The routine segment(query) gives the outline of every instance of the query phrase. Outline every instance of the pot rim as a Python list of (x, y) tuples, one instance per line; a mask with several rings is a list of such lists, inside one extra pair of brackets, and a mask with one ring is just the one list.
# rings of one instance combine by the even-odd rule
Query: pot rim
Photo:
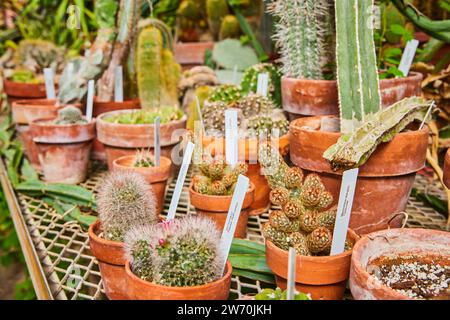
[[(79, 128), (88, 132), (88, 137), (83, 138), (77, 137), (79, 138), (70, 139), (58, 140), (58, 137), (54, 137), (55, 139), (51, 141), (45, 137), (49, 135), (38, 135), (33, 137), (33, 142), (37, 143), (46, 144), (69, 144), (82, 143), (93, 140), (95, 137), (95, 130), (96, 120), (93, 118), (90, 122), (79, 124), (59, 124), (49, 123), (50, 121), (54, 121), (58, 117), (53, 117), (49, 118), (43, 118), (34, 120), (29, 124), (36, 128), (43, 128), (41, 129), (49, 128), (55, 130), (69, 130), (75, 128)], [(92, 134), (89, 134), (90, 128), (92, 128)], [(83, 119), (86, 120), (86, 117), (83, 116)]]
[(164, 179), (158, 179), (152, 182), (155, 183), (165, 181), (169, 178), (172, 164), (172, 161), (168, 158), (164, 156), (160, 156), (160, 167), (139, 167), (139, 168), (122, 164), (128, 160), (133, 160), (135, 157), (135, 155), (128, 155), (124, 156), (118, 158), (113, 161), (113, 166), (122, 170), (127, 170), (139, 172), (141, 171), (147, 173), (145, 174), (154, 175), (158, 174), (162, 172), (166, 174)]
[(189, 292), (194, 289), (199, 291), (204, 290), (211, 287), (214, 287), (223, 283), (228, 279), (231, 278), (232, 270), (232, 266), (228, 259), (226, 265), (226, 270), (221, 278), (209, 283), (197, 286), (183, 287), (174, 287), (161, 285), (151, 282), (143, 280), (134, 274), (131, 270), (130, 262), (127, 259), (125, 266), (127, 276), (131, 278), (133, 282), (137, 282), (143, 285), (153, 287), (154, 290), (165, 291), (173, 291), (175, 290), (181, 293), (185, 292)]
[[(314, 79), (310, 79), (296, 78), (288, 76), (282, 76), (282, 81), (286, 80), (287, 81), (307, 82), (311, 83), (324, 84), (330, 85), (331, 84), (338, 83), (336, 79), (332, 80)], [(380, 82), (402, 82), (402, 80), (408, 79), (421, 78), (423, 77), (421, 73), (420, 72), (410, 71), (407, 77), (400, 78), (380, 79)], [(379, 73), (383, 73), (380, 70)]]
[[(134, 126), (143, 128), (146, 127), (150, 127), (150, 128), (154, 127), (154, 124), (124, 124), (108, 122), (104, 120), (105, 117), (118, 114), (135, 112), (140, 109), (127, 109), (123, 110), (120, 110), (107, 112), (100, 115), (97, 118), (98, 123), (102, 125), (113, 126), (122, 126), (120, 127)], [(187, 121), (187, 115), (183, 113), (183, 114), (182, 118), (165, 123), (161, 123), (161, 127), (171, 124), (177, 123), (178, 124), (182, 124), (182, 123)]]

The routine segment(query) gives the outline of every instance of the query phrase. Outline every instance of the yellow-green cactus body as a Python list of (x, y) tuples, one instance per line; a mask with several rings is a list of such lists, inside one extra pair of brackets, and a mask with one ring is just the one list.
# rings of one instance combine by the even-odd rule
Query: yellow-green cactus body
[(178, 106), (178, 91), (177, 86), (180, 78), (181, 72), (181, 68), (179, 64), (175, 60), (172, 52), (167, 49), (163, 49), (161, 53), (161, 67), (160, 71), (161, 85), (161, 106)]
[[(192, 130), (194, 129), (195, 121), (199, 121), (200, 118), (198, 112), (196, 99), (194, 99), (189, 105), (189, 117), (187, 123), (187, 128)], [(201, 109), (204, 103), (208, 98), (211, 92), (211, 88), (208, 86), (201, 86), (195, 89), (195, 96), (197, 96), (199, 100), (200, 104)]]
[(197, 20), (201, 18), (202, 16), (201, 8), (197, 1), (191, 0), (185, 0), (183, 1), (182, 1), (179, 7), (177, 12), (178, 16), (186, 18), (190, 20)]
[(221, 25), (219, 37), (220, 39), (221, 40), (229, 38), (238, 38), (240, 34), (240, 26), (239, 22), (235, 16), (233, 15), (228, 15), (223, 18)]
[(209, 27), (212, 34), (215, 39), (217, 39), (219, 35), (222, 22), (225, 16), (229, 15), (229, 10), (228, 5), (226, 0), (207, 0), (206, 4), (206, 8), (208, 20)]

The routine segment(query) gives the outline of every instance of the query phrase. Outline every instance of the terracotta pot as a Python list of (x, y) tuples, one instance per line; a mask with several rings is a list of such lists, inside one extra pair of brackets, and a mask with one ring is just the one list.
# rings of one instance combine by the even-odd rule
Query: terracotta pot
[(373, 260), (385, 256), (396, 256), (409, 255), (413, 254), (418, 260), (425, 259), (430, 256), (442, 256), (450, 261), (450, 233), (442, 231), (419, 229), (395, 229), (379, 231), (365, 236), (354, 246), (351, 264), (350, 279), (350, 287), (353, 297), (357, 300), (405, 300), (410, 298), (391, 288), (384, 285), (374, 277), (367, 272), (368, 267)]
[(227, 263), (224, 276), (218, 280), (204, 285), (189, 287), (172, 287), (160, 285), (143, 280), (132, 273), (129, 261), (127, 261), (125, 266), (127, 286), (127, 292), (130, 298), (134, 300), (225, 300), (228, 298), (230, 289), (232, 268), (230, 262)]
[(183, 66), (184, 69), (195, 66), (204, 65), (205, 59), (205, 54), (208, 49), (212, 50), (214, 46), (214, 42), (193, 42), (183, 43), (179, 42), (174, 45), (174, 52), (176, 61)]
[(127, 156), (121, 157), (113, 161), (113, 171), (132, 171), (141, 174), (145, 179), (152, 187), (153, 192), (155, 196), (156, 202), (156, 208), (158, 213), (162, 212), (164, 208), (165, 193), (167, 182), (170, 176), (171, 172), (171, 166), (172, 162), (169, 158), (163, 157), (160, 158), (160, 167), (138, 168), (133, 166), (135, 159), (135, 155)]
[(109, 299), (114, 300), (123, 300), (128, 299), (126, 283), (126, 279), (124, 251), (124, 243), (104, 239), (98, 236), (101, 231), (101, 224), (98, 220), (90, 226), (88, 231), (91, 251), (98, 261), (104, 289)]
[[(94, 99), (93, 112), (93, 117), (95, 118), (104, 113), (114, 111), (134, 109), (140, 109), (139, 100), (129, 100), (122, 102), (113, 102), (115, 101), (108, 102), (104, 102)], [(91, 157), (96, 160), (106, 161), (106, 154), (105, 149), (102, 143), (96, 138), (95, 138), (93, 142)]]
[(444, 182), (448, 189), (449, 187), (450, 189), (450, 149), (448, 149), (445, 156), (444, 165)]
[[(134, 110), (125, 110), (121, 111), (115, 111), (102, 114), (97, 119), (97, 139), (105, 145), (106, 155), (109, 169), (113, 170), (113, 161), (121, 156), (130, 155), (135, 155), (136, 149), (143, 148), (152, 148), (154, 139), (154, 126), (147, 124), (136, 124), (132, 125), (111, 123), (104, 121), (105, 118), (114, 115), (132, 112)], [(171, 123), (161, 124), (160, 128), (161, 146), (161, 155), (165, 156), (172, 159), (171, 151), (179, 143), (179, 139), (184, 133), (187, 117), (183, 116), (181, 120), (169, 122)]]
[[(348, 250), (341, 254), (333, 256), (296, 256), (296, 273), (295, 275), (296, 289), (301, 292), (311, 294), (313, 300), (339, 300), (343, 299), (346, 286), (346, 282), (349, 276), (352, 250)], [(271, 241), (266, 241), (266, 258), (268, 266), (272, 270), (276, 277), (276, 282), (277, 286), (284, 290), (287, 288), (288, 268), (288, 251), (283, 250), (274, 245)], [(356, 243), (359, 238), (350, 228), (346, 236)]]
[[(316, 80), (298, 79), (282, 77), (282, 90), (283, 108), (287, 113), (288, 111), (291, 121), (303, 116), (339, 115), (338, 90), (336, 80)], [(420, 73), (411, 72), (409, 76), (404, 78), (388, 79), (380, 80), (380, 85), (382, 100), (382, 104), (385, 108), (407, 97), (414, 96), (420, 96), (422, 91), (421, 84), (423, 77)]]
[(46, 88), (44, 83), (37, 84), (29, 83), (23, 83), (11, 81), (5, 79), (3, 83), (3, 89), (5, 93), (8, 97), (9, 102), (12, 102), (16, 100), (27, 99), (31, 99), (46, 98)]
[(39, 119), (55, 117), (57, 116), (57, 112), (61, 107), (56, 104), (56, 100), (40, 99), (34, 99), (30, 100), (17, 100), (12, 103), (12, 118), (14, 123), (19, 124), (28, 124), (35, 120)]
[[(228, 212), (231, 205), (232, 195), (228, 196), (214, 196), (201, 194), (193, 190), (193, 184), (191, 183), (189, 188), (190, 204), (194, 206), (198, 215), (204, 216), (209, 218), (215, 222), (219, 230), (223, 230), (226, 222)], [(255, 187), (251, 182), (249, 190), (246, 193), (238, 221), (234, 236), (238, 238), (245, 238), (247, 234), (247, 226), (249, 215), (249, 209), (254, 200)]]
[(38, 149), (36, 145), (33, 140), (33, 137), (31, 133), (29, 125), (21, 125), (17, 124), (16, 127), (17, 137), (24, 147), (25, 153), (30, 163), (35, 169), (39, 170), (41, 169), (39, 159), (38, 153)]
[[(239, 159), (245, 160), (248, 165), (248, 170), (246, 175), (255, 186), (255, 190), (254, 201), (250, 209), (250, 215), (259, 215), (267, 211), (270, 206), (270, 201), (269, 196), (270, 192), (270, 188), (265, 177), (261, 172), (261, 166), (257, 163), (259, 140), (257, 139), (241, 139), (238, 146), (239, 152)], [(225, 140), (222, 138), (217, 138), (206, 136), (204, 136), (202, 141), (204, 149), (212, 155), (225, 155)], [(288, 134), (279, 138), (278, 141), (274, 141), (274, 143), (278, 143), (279, 149), (282, 155), (286, 155), (289, 151), (289, 139)]]
[(55, 118), (34, 120), (30, 125), (34, 143), (38, 146), (39, 159), (44, 175), (44, 181), (54, 183), (62, 183), (77, 184), (85, 181), (88, 169), (91, 145), (95, 135), (95, 120), (85, 124), (61, 125), (55, 125), (53, 122)]
[[(416, 172), (423, 168), (425, 164), (429, 129), (425, 127), (420, 131), (409, 131), (398, 134), (391, 142), (380, 145), (370, 158), (367, 163), (360, 168), (350, 223), (350, 227), (359, 234), (363, 234), (388, 228), (388, 223), (394, 215), (405, 210), (414, 181)], [(333, 194), (335, 204), (337, 203), (341, 184), (342, 172), (333, 172), (329, 164), (323, 157), (323, 153), (339, 139), (341, 133), (319, 131), (322, 119), (332, 117), (311, 117), (307, 118), (301, 118), (291, 123), (290, 128), (291, 161), (297, 166), (309, 172), (314, 172), (320, 175), (327, 190)], [(403, 218), (399, 216), (391, 222), (391, 227), (400, 227)]]

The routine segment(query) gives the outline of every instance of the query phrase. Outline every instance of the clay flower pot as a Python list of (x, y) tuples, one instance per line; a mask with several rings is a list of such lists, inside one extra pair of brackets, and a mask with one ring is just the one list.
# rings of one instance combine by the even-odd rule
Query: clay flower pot
[[(248, 170), (246, 175), (255, 186), (255, 190), (254, 201), (250, 209), (250, 216), (259, 215), (267, 211), (270, 206), (270, 202), (269, 195), (271, 190), (265, 177), (261, 172), (261, 168), (258, 162), (258, 155), (259, 139), (240, 139), (238, 143), (239, 155), (239, 159), (245, 159), (248, 166)], [(225, 155), (225, 142), (224, 138), (218, 138), (207, 136), (203, 136), (203, 148), (212, 155)], [(278, 143), (280, 153), (284, 156), (289, 152), (289, 138), (287, 134), (278, 139), (278, 141), (273, 141), (274, 144)], [(242, 154), (243, 151), (245, 155)]]
[[(194, 206), (198, 215), (205, 216), (209, 218), (215, 222), (219, 230), (223, 230), (227, 217), (228, 212), (231, 205), (232, 195), (228, 196), (214, 196), (201, 194), (193, 190), (193, 184), (191, 183), (189, 188), (190, 204)], [(254, 200), (255, 186), (251, 183), (249, 188), (246, 194), (238, 221), (234, 236), (238, 238), (245, 238), (247, 233), (247, 225), (250, 207)]]
[(54, 123), (55, 118), (34, 120), (30, 125), (30, 130), (38, 149), (40, 165), (44, 174), (44, 179), (46, 182), (57, 183), (77, 184), (85, 181), (87, 173), (92, 142), (95, 136), (95, 120), (84, 124), (58, 125)]
[(212, 50), (214, 46), (214, 42), (187, 42), (183, 43), (179, 42), (174, 45), (174, 53), (176, 61), (183, 66), (184, 70), (185, 69), (196, 66), (203, 65), (205, 61), (205, 54), (207, 50)]
[(450, 149), (448, 149), (445, 156), (444, 165), (444, 182), (448, 189), (449, 187), (450, 189)]
[(141, 174), (145, 179), (151, 186), (156, 200), (156, 208), (158, 214), (162, 212), (164, 207), (165, 192), (167, 183), (171, 173), (171, 167), (172, 163), (170, 159), (165, 157), (160, 158), (160, 167), (134, 167), (133, 164), (135, 160), (135, 156), (133, 155), (131, 156), (127, 156), (121, 157), (113, 161), (113, 171), (132, 171)]
[(143, 280), (133, 274), (128, 260), (125, 266), (127, 286), (127, 292), (130, 298), (134, 300), (225, 300), (228, 298), (230, 289), (232, 268), (230, 262), (227, 263), (224, 276), (220, 279), (204, 285), (189, 287), (172, 287), (160, 285)]
[[(286, 77), (282, 77), (282, 91), (283, 109), (288, 112), (291, 120), (306, 116), (339, 115), (338, 89), (336, 80), (319, 80), (297, 79)], [(391, 79), (386, 79), (380, 80), (380, 87), (382, 100), (382, 104), (385, 108), (407, 97), (416, 96), (420, 96), (422, 91), (421, 84), (423, 77), (420, 73), (411, 72), (408, 77)]]
[[(113, 102), (115, 101), (107, 102), (103, 102), (98, 100), (94, 97), (93, 113), (93, 117), (96, 118), (100, 115), (104, 113), (121, 110), (140, 109), (139, 100), (129, 100), (121, 102)], [(96, 138), (95, 138), (93, 142), (91, 157), (96, 160), (106, 161), (106, 156), (105, 149), (102, 143)]]
[(46, 88), (44, 83), (34, 84), (36, 83), (26, 83), (16, 82), (9, 80), (5, 79), (3, 83), (3, 89), (5, 93), (8, 97), (10, 103), (16, 100), (46, 98)]
[[(313, 300), (339, 300), (343, 299), (346, 286), (346, 282), (349, 276), (352, 250), (348, 250), (341, 254), (332, 256), (296, 256), (296, 270), (295, 281), (297, 290), (306, 294), (310, 293)], [(283, 290), (287, 289), (288, 267), (288, 252), (279, 248), (270, 241), (266, 239), (266, 258), (268, 266), (272, 270), (276, 277), (276, 284)], [(358, 236), (349, 228), (347, 235), (354, 243), (358, 240)]]
[(90, 226), (88, 231), (91, 251), (98, 261), (104, 289), (109, 299), (114, 300), (123, 300), (128, 299), (126, 283), (125, 261), (124, 254), (124, 244), (125, 243), (107, 240), (98, 236), (101, 231), (101, 224), (98, 220)]
[[(138, 148), (152, 148), (154, 139), (154, 126), (149, 124), (119, 124), (107, 122), (103, 119), (107, 117), (119, 114), (133, 112), (133, 110), (124, 110), (122, 111), (115, 111), (102, 114), (97, 119), (97, 137), (99, 141), (105, 145), (106, 156), (109, 169), (113, 170), (113, 161), (121, 156), (134, 155)], [(179, 139), (182, 135), (182, 130), (186, 128), (186, 123), (187, 117), (185, 115), (182, 119), (164, 124), (160, 125), (161, 149), (161, 155), (171, 159), (172, 148), (179, 143)]]
[[(411, 131), (399, 133), (391, 142), (380, 145), (367, 162), (360, 168), (353, 205), (350, 223), (350, 228), (359, 234), (363, 234), (387, 228), (390, 221), (394, 215), (405, 210), (407, 203), (415, 178), (416, 172), (422, 169), (425, 164), (429, 129), (425, 127), (420, 131)], [(329, 164), (323, 157), (323, 153), (339, 139), (341, 133), (320, 131), (322, 119), (331, 117), (309, 117), (295, 120), (291, 123), (290, 128), (291, 161), (297, 166), (309, 172), (315, 172), (320, 176), (327, 190), (331, 192), (336, 204), (339, 197), (342, 176), (342, 172), (333, 172)], [(391, 222), (391, 227), (400, 227), (403, 218), (399, 216)]]
[(438, 256), (446, 258), (450, 261), (450, 233), (442, 231), (419, 229), (391, 229), (372, 233), (364, 237), (354, 246), (351, 264), (350, 279), (350, 287), (353, 297), (358, 300), (405, 300), (411, 298), (383, 284), (367, 271), (368, 267), (373, 260), (385, 256), (389, 256), (393, 257), (412, 254), (420, 261), (428, 256)]

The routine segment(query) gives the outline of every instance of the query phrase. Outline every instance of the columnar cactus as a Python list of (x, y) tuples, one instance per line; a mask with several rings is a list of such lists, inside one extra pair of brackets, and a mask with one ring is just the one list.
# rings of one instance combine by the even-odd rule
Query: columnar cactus
[(223, 258), (220, 254), (220, 234), (214, 222), (206, 218), (189, 216), (182, 219), (170, 221), (152, 226), (136, 227), (129, 231), (125, 237), (126, 257), (130, 263), (133, 273), (144, 280), (165, 286), (180, 287), (197, 286), (212, 282), (222, 277), (222, 267)]
[(151, 187), (144, 179), (141, 175), (128, 171), (126, 172), (115, 172), (110, 174), (104, 181), (97, 197), (97, 201), (99, 217), (102, 225), (103, 234), (106, 239), (114, 241), (123, 241), (125, 233), (134, 226), (139, 226), (155, 224), (158, 220), (158, 216), (155, 209), (155, 200)]

